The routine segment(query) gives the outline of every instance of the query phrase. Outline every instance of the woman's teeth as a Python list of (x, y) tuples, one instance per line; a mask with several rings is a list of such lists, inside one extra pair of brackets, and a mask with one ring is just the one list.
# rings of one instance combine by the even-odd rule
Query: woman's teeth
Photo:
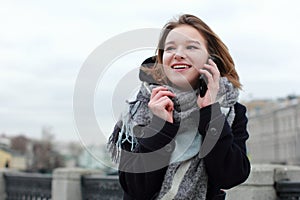
[(191, 66), (185, 65), (176, 65), (171, 67), (174, 69), (186, 69), (190, 67)]

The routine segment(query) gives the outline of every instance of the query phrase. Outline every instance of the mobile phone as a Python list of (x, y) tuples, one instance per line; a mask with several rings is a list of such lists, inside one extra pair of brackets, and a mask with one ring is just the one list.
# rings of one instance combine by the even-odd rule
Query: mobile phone
[(207, 87), (207, 77), (206, 79), (205, 75), (201, 74), (198, 80), (198, 92), (200, 96), (200, 97), (204, 97), (208, 88)]
[[(203, 74), (201, 74), (198, 81), (198, 92), (200, 96), (200, 97), (204, 97), (208, 88), (207, 87), (207, 81), (208, 83), (207, 77)], [(212, 55), (210, 56), (208, 57), (210, 58), (208, 58), (206, 63), (208, 64), (208, 60), (211, 59), (212, 59), (214, 63), (218, 66), (219, 72), (220, 70), (221, 75), (225, 73), (225, 68), (224, 70), (223, 62), (220, 60), (222, 59), (216, 56)]]
[[(206, 76), (203, 74), (201, 74), (198, 80), (198, 95), (199, 93), (200, 97), (204, 97), (208, 88), (207, 87), (207, 81), (208, 81)], [(208, 60), (213, 58), (211, 57), (211, 55), (207, 60), (206, 64), (208, 64)]]

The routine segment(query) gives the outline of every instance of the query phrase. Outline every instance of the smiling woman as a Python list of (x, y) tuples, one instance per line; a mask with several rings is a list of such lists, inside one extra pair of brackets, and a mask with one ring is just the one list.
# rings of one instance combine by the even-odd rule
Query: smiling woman
[[(237, 102), (241, 85), (231, 57), (226, 46), (214, 32), (200, 19), (192, 15), (187, 14), (180, 16), (177, 20), (167, 23), (162, 31), (157, 50), (157, 55), (144, 61), (150, 62), (141, 74), (142, 84), (135, 100), (129, 102), (128, 111), (122, 114), (121, 119), (116, 125), (109, 141), (109, 146), (113, 156), (119, 160), (119, 179), (124, 192), (124, 200), (154, 199), (159, 200), (178, 199), (214, 200), (225, 199), (225, 193), (223, 189), (229, 189), (245, 181), (250, 173), (250, 165), (246, 150), (246, 140), (248, 139), (246, 109), (243, 105)], [(199, 95), (199, 77), (205, 77), (206, 90), (203, 95)], [(218, 63), (214, 62), (211, 56), (218, 58)]]

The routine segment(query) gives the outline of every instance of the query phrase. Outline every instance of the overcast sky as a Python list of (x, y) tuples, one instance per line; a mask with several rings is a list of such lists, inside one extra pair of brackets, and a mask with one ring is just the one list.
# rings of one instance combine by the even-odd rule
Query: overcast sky
[[(169, 20), (176, 15), (184, 13), (194, 14), (202, 19), (218, 34), (228, 47), (234, 59), (244, 89), (241, 93), (240, 100), (263, 99), (274, 99), (292, 94), (300, 95), (299, 63), (300, 37), (300, 10), (296, 0), (277, 1), (273, 0), (230, 0), (226, 1), (198, 0), (183, 0), (119, 1), (115, 0), (105, 1), (64, 1), (36, 1), (32, 0), (22, 1), (7, 1), (1, 0), (0, 5), (0, 132), (9, 135), (25, 134), (29, 137), (40, 138), (43, 125), (51, 127), (56, 140), (68, 141), (72, 140), (79, 141), (73, 114), (73, 94), (77, 77), (84, 63), (91, 53), (98, 47), (115, 36), (133, 30), (147, 28), (160, 28)], [(101, 83), (95, 96), (110, 97), (105, 100), (100, 99), (101, 105), (95, 104), (95, 112), (101, 122), (99, 126), (107, 133), (111, 130), (116, 117), (111, 110), (115, 109), (110, 96), (115, 95), (116, 87), (122, 77), (115, 72), (108, 72), (99, 79)], [(118, 66), (122, 63), (125, 74), (130, 72), (142, 62), (146, 56), (150, 56), (154, 53), (154, 49), (135, 51), (114, 61), (112, 65)], [(101, 106), (105, 106), (108, 110), (101, 112)]]

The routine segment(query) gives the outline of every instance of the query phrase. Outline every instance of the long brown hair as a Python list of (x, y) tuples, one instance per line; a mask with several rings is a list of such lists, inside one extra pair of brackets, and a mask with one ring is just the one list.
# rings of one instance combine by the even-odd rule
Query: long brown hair
[(209, 26), (196, 16), (188, 14), (185, 14), (180, 16), (176, 21), (176, 19), (169, 22), (163, 27), (160, 37), (157, 49), (157, 59), (156, 64), (152, 72), (152, 74), (157, 81), (162, 83), (166, 81), (166, 78), (163, 71), (162, 66), (162, 58), (164, 53), (164, 49), (165, 41), (170, 31), (177, 27), (181, 25), (188, 25), (193, 27), (198, 30), (203, 37), (204, 37), (207, 42), (207, 47), (209, 55), (215, 57), (219, 62), (218, 66), (221, 76), (227, 77), (230, 82), (236, 87), (240, 89), (242, 85), (239, 80), (239, 77), (236, 71), (233, 60), (226, 45), (220, 39), (217, 34), (215, 34)]

